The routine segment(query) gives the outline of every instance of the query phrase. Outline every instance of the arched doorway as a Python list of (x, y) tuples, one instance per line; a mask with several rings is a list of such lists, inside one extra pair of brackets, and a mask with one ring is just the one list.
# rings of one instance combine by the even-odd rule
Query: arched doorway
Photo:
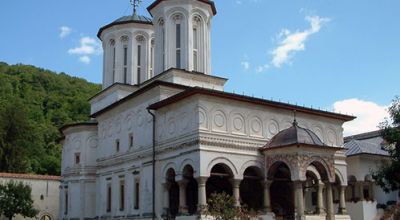
[(263, 198), (264, 194), (262, 178), (262, 171), (257, 167), (250, 167), (245, 170), (240, 186), (240, 197), (242, 201), (242, 203), (246, 205), (249, 209), (256, 210), (261, 210), (263, 207)]
[(284, 162), (278, 162), (270, 167), (268, 177), (273, 181), (270, 187), (271, 205), (272, 210), (276, 216), (277, 219), (288, 220), (295, 220), (294, 197), (293, 188), (291, 178), (290, 169)]
[(168, 170), (166, 176), (169, 187), (168, 194), (170, 195), (168, 196), (169, 200), (168, 215), (171, 216), (175, 216), (178, 214), (179, 210), (179, 186), (175, 180), (175, 175), (176, 177), (175, 171), (171, 168), (169, 169)]
[(213, 193), (220, 193), (224, 192), (230, 195), (234, 195), (233, 194), (232, 186), (230, 181), (232, 180), (233, 176), (233, 174), (231, 170), (227, 165), (220, 163), (221, 164), (217, 164), (211, 169), (211, 173), (206, 183), (206, 193), (207, 199)]
[(304, 187), (305, 209), (306, 213), (319, 214), (318, 211), (317, 207), (318, 203), (318, 191), (320, 179), (317, 173), (313, 172), (314, 171), (307, 170), (306, 175), (306, 181), (304, 185)]
[(197, 182), (194, 178), (193, 175), (194, 171), (191, 165), (186, 165), (183, 170), (183, 176), (188, 182), (186, 188), (186, 202), (189, 214), (192, 215), (196, 213), (198, 204), (198, 186)]

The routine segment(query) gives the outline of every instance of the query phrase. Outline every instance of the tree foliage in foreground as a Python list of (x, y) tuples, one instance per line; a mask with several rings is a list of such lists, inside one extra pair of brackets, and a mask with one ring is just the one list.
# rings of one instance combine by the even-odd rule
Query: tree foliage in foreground
[(41, 174), (60, 175), (61, 147), (57, 141), (61, 136), (58, 130), (60, 127), (66, 124), (89, 120), (90, 108), (87, 100), (101, 90), (100, 85), (90, 83), (85, 80), (78, 78), (69, 76), (64, 73), (56, 73), (29, 65), (10, 65), (0, 62), (0, 172), (34, 173)]
[(221, 193), (213, 193), (208, 200), (207, 203), (206, 215), (212, 216), (217, 220), (230, 220), (234, 219), (243, 220), (248, 220), (257, 215), (256, 212), (249, 211), (245, 205), (238, 207), (235, 206), (235, 198), (232, 196), (223, 192)]
[(381, 124), (382, 135), (387, 144), (383, 147), (389, 152), (390, 157), (390, 161), (384, 163), (380, 166), (378, 170), (373, 173), (373, 177), (378, 185), (382, 187), (385, 192), (395, 191), (400, 189), (400, 97), (396, 97), (389, 108), (389, 112), (392, 122), (390, 122), (387, 120)]
[(21, 215), (24, 217), (28, 217), (33, 218), (38, 214), (38, 210), (34, 209), (33, 205), (33, 201), (31, 195), (31, 186), (27, 185), (20, 181), (16, 182), (17, 181), (10, 181), (0, 184), (0, 215), (4, 215), (6, 217), (10, 220), (16, 215)]

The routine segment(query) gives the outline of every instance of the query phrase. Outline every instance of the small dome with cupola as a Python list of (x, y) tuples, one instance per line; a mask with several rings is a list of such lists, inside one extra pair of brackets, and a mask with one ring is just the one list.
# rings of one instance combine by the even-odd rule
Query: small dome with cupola
[(324, 147), (326, 146), (314, 132), (308, 129), (300, 127), (298, 124), (296, 120), (295, 119), (291, 127), (281, 131), (277, 134), (265, 145), (264, 149), (273, 148), (299, 145), (318, 146)]

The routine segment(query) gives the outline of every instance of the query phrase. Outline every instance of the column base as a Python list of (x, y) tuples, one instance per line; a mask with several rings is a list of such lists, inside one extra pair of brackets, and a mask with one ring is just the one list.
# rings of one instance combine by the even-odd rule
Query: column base
[(202, 217), (201, 215), (199, 219), (199, 216), (195, 215), (191, 215), (193, 216), (179, 216), (175, 217), (175, 220), (200, 220), (198, 219), (203, 220), (210, 220), (213, 218), (202, 218)]
[(348, 214), (346, 208), (339, 208), (338, 213), (341, 215), (347, 215)]
[(335, 220), (351, 220), (351, 217), (348, 215), (335, 215)]
[(275, 220), (275, 214), (273, 212), (269, 212), (267, 213), (266, 213), (262, 215), (256, 217), (251, 220)]

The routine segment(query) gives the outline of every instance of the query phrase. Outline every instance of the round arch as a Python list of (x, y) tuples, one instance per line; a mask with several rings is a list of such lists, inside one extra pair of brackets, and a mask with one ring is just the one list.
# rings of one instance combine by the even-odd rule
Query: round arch
[(170, 162), (166, 164), (162, 169), (162, 174), (164, 178), (164, 180), (168, 177), (167, 174), (167, 172), (171, 169), (175, 170), (174, 171), (178, 170), (175, 168), (177, 167), (175, 163), (174, 162)]
[(214, 166), (218, 164), (223, 164), (229, 168), (232, 173), (233, 177), (236, 178), (238, 177), (238, 172), (235, 166), (232, 161), (224, 157), (218, 157), (216, 158), (215, 158), (208, 164), (207, 169), (207, 176), (211, 176), (211, 171)]
[(197, 173), (196, 166), (194, 165), (194, 161), (191, 159), (186, 159), (182, 161), (179, 167), (179, 172), (184, 172), (185, 167), (190, 166), (191, 166), (193, 170), (193, 175), (195, 179), (198, 175), (198, 171)]
[[(329, 164), (328, 165), (327, 161), (320, 157), (313, 157), (309, 159), (305, 167), (310, 167), (308, 166), (313, 165), (317, 170), (321, 176), (322, 180), (333, 182), (335, 181), (335, 177), (333, 172), (332, 174)], [(304, 179), (305, 177), (305, 176), (306, 168), (301, 175)]]
[(259, 169), (260, 174), (259, 172), (260, 177), (264, 177), (264, 165), (259, 161), (255, 160), (251, 160), (246, 162), (242, 165), (238, 174), (241, 177), (243, 177), (246, 170), (247, 169), (251, 167), (257, 167), (255, 168)]
[(284, 165), (289, 170), (290, 180), (293, 180), (294, 174), (294, 172), (292, 168), (289, 164), (288, 162), (281, 160), (277, 161), (276, 161), (270, 165), (266, 173), (267, 173), (267, 178), (269, 179), (273, 179), (273, 178), (277, 172), (279, 167), (282, 165)]

